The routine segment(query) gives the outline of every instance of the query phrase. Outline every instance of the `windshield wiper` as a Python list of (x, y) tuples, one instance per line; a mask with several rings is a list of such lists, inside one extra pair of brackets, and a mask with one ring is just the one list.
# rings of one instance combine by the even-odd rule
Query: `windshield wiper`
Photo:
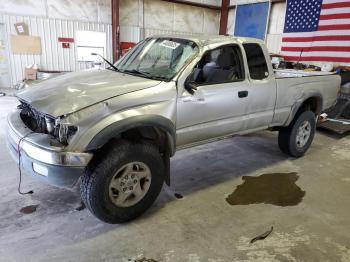
[(165, 77), (160, 76), (156, 76), (144, 71), (139, 71), (135, 69), (131, 69), (133, 70), (124, 70), (120, 72), (122, 72), (134, 74), (136, 74), (147, 78), (159, 80), (169, 80)]
[(141, 75), (148, 78), (149, 77), (150, 77), (152, 76), (148, 73), (143, 71), (139, 71), (135, 69), (131, 69), (133, 70), (124, 70), (121, 72), (130, 73)]
[(95, 53), (91, 53), (91, 55), (95, 56), (99, 56), (101, 58), (109, 65), (110, 65), (110, 68), (111, 66), (114, 70), (119, 72), (120, 70), (116, 67), (110, 62), (105, 58), (99, 54)]

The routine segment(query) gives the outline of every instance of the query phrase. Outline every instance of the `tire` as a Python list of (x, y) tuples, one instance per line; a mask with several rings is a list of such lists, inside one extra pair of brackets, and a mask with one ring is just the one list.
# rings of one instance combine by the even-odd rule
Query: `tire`
[(92, 167), (88, 169), (81, 179), (81, 186), (80, 190), (82, 199), (86, 206), (96, 217), (105, 222), (113, 224), (126, 222), (139, 216), (151, 206), (161, 191), (164, 181), (164, 167), (163, 160), (158, 150), (155, 146), (148, 144), (137, 144), (124, 141), (120, 141), (113, 145), (102, 160), (98, 162)]
[[(316, 119), (315, 114), (311, 111), (304, 111), (296, 116), (288, 127), (283, 128), (279, 131), (278, 142), (280, 150), (284, 153), (290, 156), (295, 157), (300, 157), (304, 155), (309, 148), (313, 140), (315, 133), (316, 123)], [(299, 128), (304, 129), (303, 133), (299, 133)]]

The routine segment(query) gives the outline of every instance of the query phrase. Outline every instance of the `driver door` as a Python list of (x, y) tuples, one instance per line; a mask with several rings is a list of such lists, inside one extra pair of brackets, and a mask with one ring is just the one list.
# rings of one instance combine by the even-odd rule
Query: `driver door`
[(193, 72), (189, 77), (197, 89), (192, 95), (185, 89), (178, 99), (177, 106), (177, 147), (184, 147), (231, 134), (241, 131), (245, 125), (248, 103), (248, 91), (249, 83), (245, 78), (241, 47), (237, 45), (226, 45), (206, 52), (196, 66)]

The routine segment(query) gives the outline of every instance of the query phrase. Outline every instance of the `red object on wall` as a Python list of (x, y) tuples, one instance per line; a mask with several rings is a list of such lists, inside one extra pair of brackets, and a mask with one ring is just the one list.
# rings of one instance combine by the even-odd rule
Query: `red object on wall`
[(70, 43), (62, 43), (62, 48), (70, 48)]
[(74, 43), (74, 38), (70, 38), (58, 37), (58, 42), (70, 43)]
[(137, 44), (136, 43), (130, 42), (121, 42), (120, 45), (121, 50), (121, 54), (124, 55), (133, 47)]

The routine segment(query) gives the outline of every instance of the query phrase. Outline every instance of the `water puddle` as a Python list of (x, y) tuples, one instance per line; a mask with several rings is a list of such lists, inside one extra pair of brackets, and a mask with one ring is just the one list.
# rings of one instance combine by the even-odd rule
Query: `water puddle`
[(30, 205), (25, 207), (24, 207), (20, 209), (20, 212), (24, 214), (29, 214), (34, 213), (37, 209), (39, 205)]
[(244, 182), (236, 188), (234, 192), (227, 197), (226, 200), (230, 205), (244, 205), (264, 203), (265, 204), (271, 204), (279, 206), (294, 206), (300, 203), (305, 195), (305, 191), (302, 191), (300, 187), (295, 184), (299, 177), (296, 172), (290, 173), (277, 173), (263, 174), (259, 176), (243, 176), (242, 178)]

